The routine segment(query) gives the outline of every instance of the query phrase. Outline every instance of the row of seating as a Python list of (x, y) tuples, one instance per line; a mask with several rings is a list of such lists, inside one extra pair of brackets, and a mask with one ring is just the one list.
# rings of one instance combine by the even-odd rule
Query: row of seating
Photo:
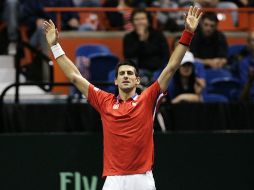
[[(229, 70), (225, 69), (205, 69), (206, 88), (204, 94), (204, 102), (223, 102), (234, 101), (238, 99), (240, 91), (240, 83), (237, 77), (233, 76), (233, 75)], [(88, 45), (83, 45), (76, 49), (76, 57), (83, 56), (89, 58), (90, 62), (90, 76), (89, 80), (99, 82), (113, 82), (115, 74), (114, 71), (115, 67), (119, 61), (118, 57), (113, 54), (110, 49), (103, 45), (93, 44)], [(230, 46), (229, 51), (229, 55), (232, 55), (240, 51), (240, 50), (246, 46), (240, 45), (233, 45), (235, 46)], [(101, 86), (105, 90), (111, 92), (115, 92), (114, 86), (109, 87)], [(158, 77), (160, 72), (154, 75), (155, 79)]]

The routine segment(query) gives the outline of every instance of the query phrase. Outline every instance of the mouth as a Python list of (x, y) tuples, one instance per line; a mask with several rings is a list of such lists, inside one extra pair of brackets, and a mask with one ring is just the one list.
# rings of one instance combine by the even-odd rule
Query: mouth
[(129, 84), (131, 82), (127, 81), (124, 81), (121, 83), (125, 84)]

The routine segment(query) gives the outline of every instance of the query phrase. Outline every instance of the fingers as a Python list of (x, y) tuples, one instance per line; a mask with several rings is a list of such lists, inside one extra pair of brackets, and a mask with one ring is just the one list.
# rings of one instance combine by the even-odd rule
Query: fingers
[(200, 8), (196, 7), (194, 8), (196, 8), (194, 12), (194, 16), (199, 20), (201, 19), (203, 13), (202, 12)]
[(55, 26), (53, 22), (51, 21), (53, 20), (48, 20), (50, 21), (44, 21), (43, 23), (43, 27), (46, 32), (47, 32), (51, 29), (55, 29)]
[(187, 16), (188, 18), (188, 13), (184, 13), (184, 20), (186, 23)]
[(51, 28), (51, 26), (49, 22), (45, 21), (43, 23), (43, 27), (46, 32), (48, 32)]
[(195, 16), (197, 18), (200, 12), (200, 9), (198, 7), (194, 7), (193, 12), (193, 16)]
[(203, 13), (202, 13), (201, 9), (195, 6), (196, 7), (190, 6), (188, 13), (188, 15), (189, 15), (193, 16), (199, 20), (201, 19), (199, 18), (201, 18)]
[(49, 21), (52, 27), (56, 27), (55, 26), (52, 20), (50, 19)]
[(189, 10), (187, 15), (192, 15), (193, 10), (193, 6), (190, 6)]
[(198, 19), (199, 22), (201, 18), (203, 14), (204, 13), (200, 11), (200, 12), (197, 19)]

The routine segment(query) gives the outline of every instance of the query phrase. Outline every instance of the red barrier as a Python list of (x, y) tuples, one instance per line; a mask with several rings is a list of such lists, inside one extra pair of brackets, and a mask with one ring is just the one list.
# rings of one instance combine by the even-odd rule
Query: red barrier
[[(254, 28), (254, 22), (251, 22), (252, 18), (254, 18), (254, 8), (244, 8), (232, 9), (210, 8), (204, 8), (203, 11), (210, 11), (225, 14), (223, 15), (224, 19), (224, 20), (221, 21), (219, 25), (219, 29), (223, 30), (234, 31), (240, 31), (238, 30), (245, 31), (250, 30)], [(133, 10), (130, 8), (122, 8), (98, 7), (89, 7), (91, 8), (85, 7), (46, 7), (43, 11), (50, 12), (56, 12), (57, 14), (57, 24), (56, 24), (59, 30), (61, 30), (61, 12), (67, 12), (71, 11), (78, 12), (96, 12), (102, 14), (106, 12), (111, 12), (126, 11)], [(175, 12), (180, 11), (185, 12), (189, 9), (187, 8), (157, 8), (154, 7), (150, 8), (145, 9), (150, 12)], [(238, 26), (234, 26), (230, 13), (234, 11), (237, 11), (239, 14), (239, 24)], [(158, 19), (153, 19), (155, 20), (154, 24), (155, 28), (157, 24), (156, 20)]]

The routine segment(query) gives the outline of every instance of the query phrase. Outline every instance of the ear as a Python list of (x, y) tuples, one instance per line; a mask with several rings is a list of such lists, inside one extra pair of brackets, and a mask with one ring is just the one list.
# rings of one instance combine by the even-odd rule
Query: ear
[(114, 81), (115, 86), (119, 86), (118, 85), (116, 77)]
[(136, 77), (136, 84), (139, 85), (140, 83), (140, 77)]

